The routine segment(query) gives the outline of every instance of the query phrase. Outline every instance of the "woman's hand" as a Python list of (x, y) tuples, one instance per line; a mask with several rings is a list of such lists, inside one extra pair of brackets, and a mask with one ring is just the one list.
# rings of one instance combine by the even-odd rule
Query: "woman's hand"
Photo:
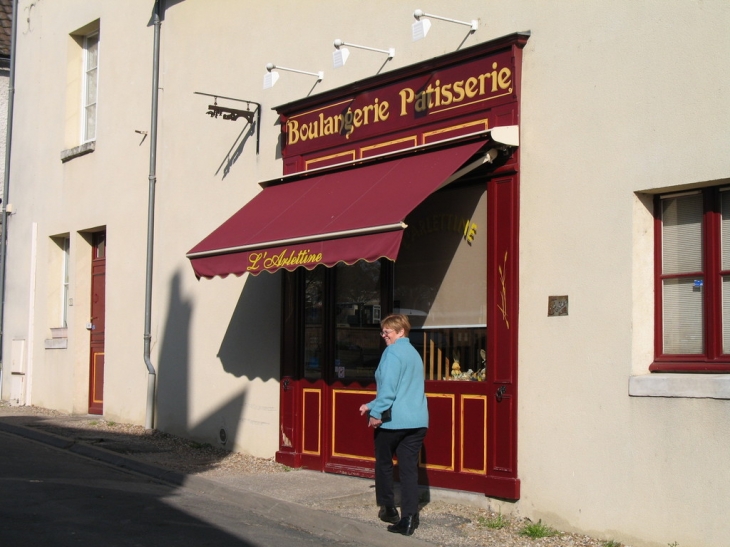
[[(382, 424), (382, 420), (378, 419), (375, 418), (371, 416), (368, 421), (368, 427), (374, 427), (374, 428), (379, 426)], [(368, 406), (364, 404), (363, 403), (359, 409), (361, 415), (365, 415), (370, 410)]]

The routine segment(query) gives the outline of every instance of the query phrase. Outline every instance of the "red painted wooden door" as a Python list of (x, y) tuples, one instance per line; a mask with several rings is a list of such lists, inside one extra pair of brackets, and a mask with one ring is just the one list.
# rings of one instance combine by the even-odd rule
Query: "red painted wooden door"
[(105, 232), (97, 232), (92, 235), (92, 253), (91, 308), (90, 319), (87, 326), (90, 332), (90, 369), (89, 392), (89, 414), (103, 414), (104, 351), (105, 319), (105, 283), (106, 241)]

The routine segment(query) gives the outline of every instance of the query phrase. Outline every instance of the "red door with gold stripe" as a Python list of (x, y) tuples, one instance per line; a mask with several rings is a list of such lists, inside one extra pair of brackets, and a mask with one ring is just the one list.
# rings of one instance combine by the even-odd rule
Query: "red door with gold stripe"
[(89, 399), (89, 414), (103, 414), (104, 351), (105, 317), (105, 278), (106, 244), (105, 232), (97, 232), (92, 235), (92, 253), (91, 308), (90, 319), (87, 326), (90, 332), (90, 376)]

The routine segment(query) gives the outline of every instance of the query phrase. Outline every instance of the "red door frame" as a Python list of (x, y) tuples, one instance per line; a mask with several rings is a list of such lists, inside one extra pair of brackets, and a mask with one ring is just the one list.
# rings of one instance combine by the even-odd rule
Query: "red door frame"
[(106, 259), (106, 235), (104, 231), (92, 233), (91, 303), (91, 311), (88, 327), (90, 331), (89, 396), (89, 414), (103, 414), (104, 355), (105, 335), (105, 281)]

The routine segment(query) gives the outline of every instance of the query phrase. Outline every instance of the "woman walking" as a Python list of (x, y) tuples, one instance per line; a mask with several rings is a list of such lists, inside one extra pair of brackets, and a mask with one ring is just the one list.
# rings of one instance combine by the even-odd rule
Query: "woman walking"
[[(360, 415), (369, 414), (369, 427), (374, 427), (376, 501), (379, 507), (379, 519), (390, 523), (388, 531), (410, 536), (419, 525), (418, 506), (419, 499), (418, 484), (418, 466), (419, 454), (428, 428), (428, 412), (422, 358), (409, 341), (410, 322), (405, 315), (395, 314), (388, 316), (381, 321), (381, 334), (387, 346), (375, 373), (377, 391), (375, 400), (360, 406)], [(401, 491), (401, 511), (400, 516), (395, 506), (393, 486), (393, 455), (398, 457)]]

